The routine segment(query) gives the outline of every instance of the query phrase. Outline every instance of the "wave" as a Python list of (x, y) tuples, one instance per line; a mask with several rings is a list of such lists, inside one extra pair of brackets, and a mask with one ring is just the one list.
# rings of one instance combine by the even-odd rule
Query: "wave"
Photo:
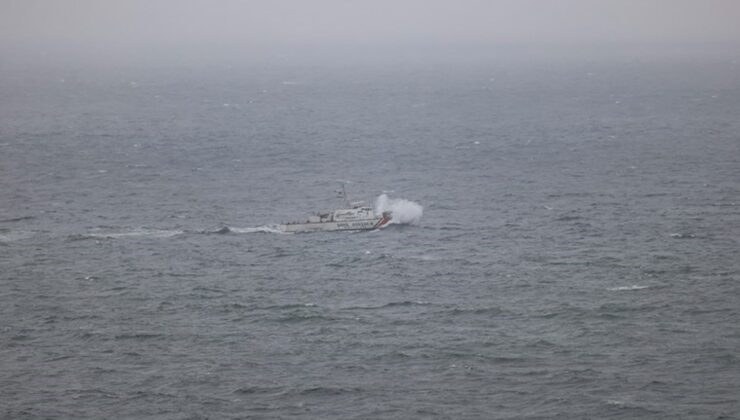
[(415, 202), (404, 199), (397, 199), (389, 198), (386, 194), (382, 194), (375, 200), (375, 212), (379, 214), (385, 211), (391, 211), (392, 215), (391, 224), (413, 224), (419, 221), (423, 214), (423, 206)]
[(397, 301), (389, 302), (384, 304), (368, 306), (353, 306), (341, 308), (343, 310), (374, 310), (390, 308), (401, 307), (421, 306), (432, 305), (432, 302), (422, 301), (410, 301), (407, 300), (403, 301)]
[(125, 231), (99, 232), (95, 232), (79, 235), (74, 235), (70, 238), (73, 240), (96, 239), (119, 239), (143, 237), (158, 238), (167, 238), (179, 235), (185, 233), (183, 230), (170, 230), (150, 229), (140, 228), (142, 229), (137, 229)]
[(22, 221), (35, 219), (35, 217), (33, 216), (22, 216), (18, 217), (5, 219), (0, 219), (0, 223), (10, 223)]
[(300, 388), (290, 393), (297, 393), (298, 395), (311, 396), (335, 396), (339, 395), (359, 393), (363, 392), (363, 389), (359, 387), (352, 387), (330, 386), (317, 386), (313, 387)]
[(160, 333), (144, 332), (134, 332), (132, 333), (123, 333), (115, 335), (113, 339), (120, 340), (134, 340), (155, 339), (165, 337), (165, 335)]
[(95, 231), (82, 234), (71, 235), (68, 239), (72, 241), (107, 239), (121, 239), (145, 237), (151, 238), (162, 239), (169, 238), (184, 234), (204, 234), (208, 235), (215, 234), (229, 234), (258, 233), (283, 233), (278, 229), (277, 225), (266, 225), (257, 227), (245, 227), (245, 228), (225, 226), (215, 230), (204, 230), (200, 231), (173, 229), (162, 229), (142, 228), (130, 230), (117, 230), (113, 229), (104, 231)]
[(0, 243), (5, 243), (14, 242), (30, 238), (34, 236), (34, 232), (26, 231), (17, 231), (6, 229), (0, 229)]
[(251, 233), (286, 233), (279, 230), (278, 225), (274, 224), (255, 227), (234, 227), (224, 226), (220, 228), (215, 230), (211, 230), (195, 231), (190, 233), (213, 235), (240, 234)]
[(249, 395), (260, 394), (277, 394), (283, 392), (283, 388), (278, 386), (246, 386), (235, 389), (232, 393), (235, 394)]
[(672, 233), (671, 232), (670, 237), (677, 239), (692, 239), (696, 238), (696, 235), (692, 233)]
[(497, 306), (493, 306), (491, 307), (465, 308), (455, 308), (451, 310), (444, 312), (450, 315), (476, 315), (495, 316), (502, 315), (509, 312)]
[(310, 302), (306, 303), (293, 303), (260, 305), (259, 304), (253, 305), (248, 306), (249, 309), (257, 311), (265, 311), (269, 312), (278, 311), (292, 311), (311, 310), (311, 308), (316, 308), (316, 310), (325, 310), (328, 308), (323, 308), (315, 303)]
[(649, 288), (649, 286), (643, 285), (633, 285), (629, 286), (622, 286), (609, 288), (606, 290), (613, 291), (629, 291), (640, 290)]
[(227, 227), (223, 227), (219, 229), (214, 231), (207, 231), (201, 233), (212, 234), (226, 234), (231, 233), (231, 229), (230, 229)]

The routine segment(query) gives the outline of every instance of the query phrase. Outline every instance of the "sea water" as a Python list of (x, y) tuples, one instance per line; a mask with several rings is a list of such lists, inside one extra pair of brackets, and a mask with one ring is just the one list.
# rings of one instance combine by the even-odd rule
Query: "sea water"
[[(514, 64), (493, 62), (447, 67), (370, 68), (301, 66), (68, 68), (37, 68), (0, 74), (0, 418), (458, 418), (734, 418), (740, 411), (740, 118), (740, 69), (733, 61), (687, 61), (656, 60)], [(342, 205), (334, 193), (341, 179), (352, 199), (394, 212), (395, 223), (380, 231), (353, 233), (280, 234), (275, 225)]]

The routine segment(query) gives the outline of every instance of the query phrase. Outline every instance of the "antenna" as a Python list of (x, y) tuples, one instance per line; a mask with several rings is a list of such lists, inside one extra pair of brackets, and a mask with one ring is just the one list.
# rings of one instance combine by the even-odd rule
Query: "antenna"
[(345, 188), (345, 184), (343, 181), (341, 184), (342, 191), (341, 189), (341, 195), (344, 201), (345, 205), (349, 208), (351, 207), (351, 204), (347, 195)]

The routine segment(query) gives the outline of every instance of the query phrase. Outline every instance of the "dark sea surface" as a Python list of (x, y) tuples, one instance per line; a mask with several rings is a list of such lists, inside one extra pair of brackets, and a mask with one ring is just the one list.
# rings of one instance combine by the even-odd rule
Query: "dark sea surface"
[[(81, 418), (193, 419), (198, 418), (446, 419), (591, 418), (727, 419), (740, 417), (740, 63), (730, 60), (647, 60), (387, 66), (156, 66), (96, 68), (2, 67), (0, 74), (0, 415), (1, 419)], [(425, 208), (420, 220), (365, 233), (277, 234), (273, 225), (341, 204), (334, 192), (343, 179), (352, 198), (372, 202), (381, 194), (416, 202)]]

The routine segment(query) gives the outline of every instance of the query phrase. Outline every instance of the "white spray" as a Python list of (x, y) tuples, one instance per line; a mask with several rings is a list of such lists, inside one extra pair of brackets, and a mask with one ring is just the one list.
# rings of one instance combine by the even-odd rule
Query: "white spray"
[(379, 214), (385, 211), (392, 211), (392, 224), (412, 224), (418, 222), (423, 213), (423, 207), (417, 203), (406, 199), (391, 199), (386, 194), (382, 194), (375, 200), (375, 212)]

